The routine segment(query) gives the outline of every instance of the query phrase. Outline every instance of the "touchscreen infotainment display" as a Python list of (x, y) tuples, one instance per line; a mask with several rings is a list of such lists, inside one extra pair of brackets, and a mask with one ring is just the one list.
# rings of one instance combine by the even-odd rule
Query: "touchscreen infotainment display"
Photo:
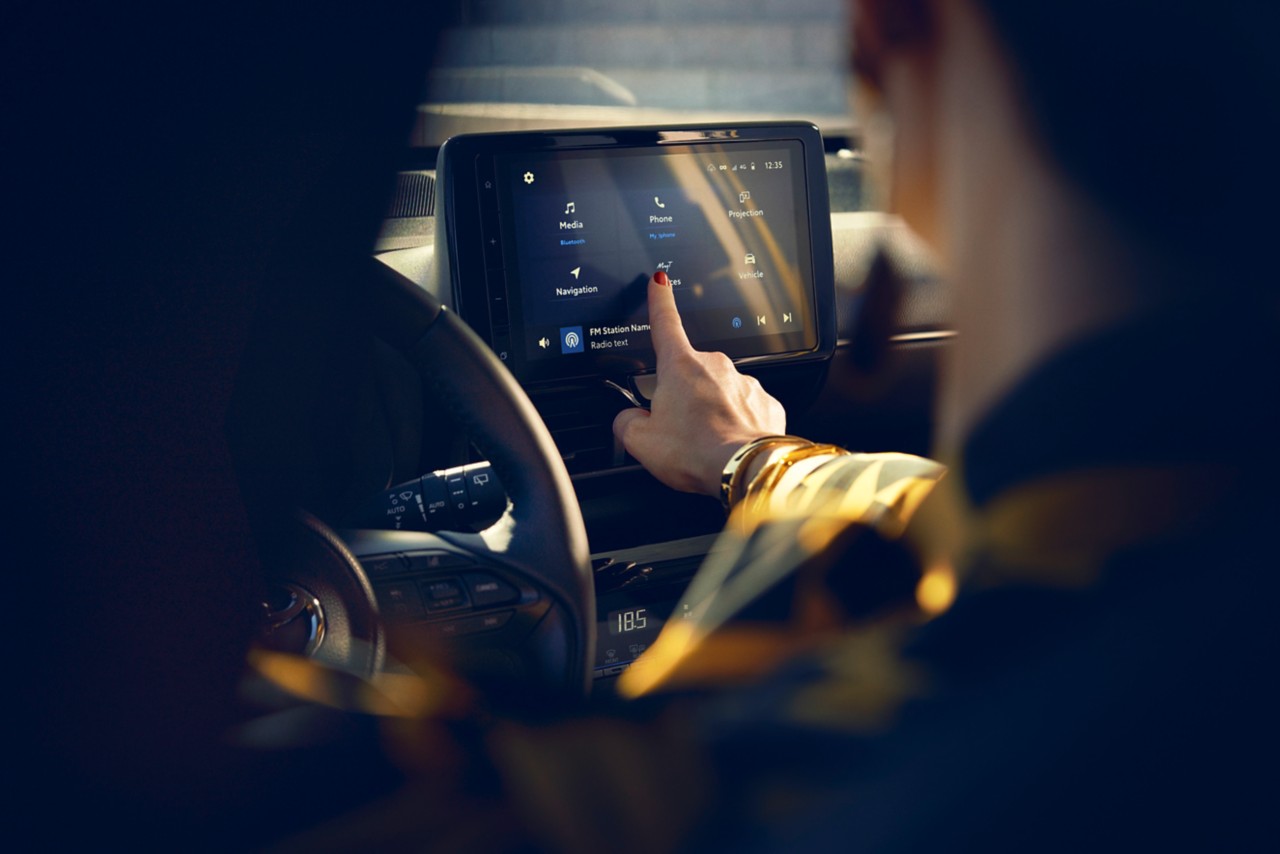
[[(815, 226), (825, 227), (829, 267), (829, 219), (814, 223), (814, 169), (822, 170), (821, 153), (813, 164), (812, 128), (797, 126), (724, 138), (711, 134), (660, 134), (656, 144), (629, 144), (625, 135), (608, 140), (548, 134), (550, 144), (513, 146), (510, 138), (475, 154), (473, 161), (484, 245), (484, 290), (490, 343), (521, 380), (639, 373), (654, 368), (646, 299), (648, 279), (660, 269), (669, 277), (687, 334), (697, 349), (720, 350), (737, 360), (810, 355), (821, 351), (819, 265), (815, 265)], [(480, 301), (474, 279), (461, 285), (464, 316), (470, 322)]]

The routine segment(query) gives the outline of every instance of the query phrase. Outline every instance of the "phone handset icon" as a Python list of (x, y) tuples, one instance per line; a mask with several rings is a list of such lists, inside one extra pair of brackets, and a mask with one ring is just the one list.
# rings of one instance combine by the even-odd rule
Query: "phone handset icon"
[(661, 208), (665, 208), (665, 204), (662, 202), (658, 196), (654, 196), (654, 202), (657, 207)]

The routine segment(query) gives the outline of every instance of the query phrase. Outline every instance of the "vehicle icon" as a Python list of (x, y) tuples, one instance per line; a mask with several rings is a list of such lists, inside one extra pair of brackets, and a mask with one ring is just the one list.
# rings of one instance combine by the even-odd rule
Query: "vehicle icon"
[(752, 265), (756, 265), (757, 261), (753, 253), (746, 253), (744, 257), (744, 264)]

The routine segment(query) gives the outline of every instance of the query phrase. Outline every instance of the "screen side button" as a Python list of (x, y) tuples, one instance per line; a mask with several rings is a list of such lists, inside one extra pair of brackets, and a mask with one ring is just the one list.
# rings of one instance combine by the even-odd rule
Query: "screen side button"
[(487, 270), (499, 270), (503, 265), (503, 249), (497, 209), (495, 205), (487, 205), (481, 212), (481, 231)]

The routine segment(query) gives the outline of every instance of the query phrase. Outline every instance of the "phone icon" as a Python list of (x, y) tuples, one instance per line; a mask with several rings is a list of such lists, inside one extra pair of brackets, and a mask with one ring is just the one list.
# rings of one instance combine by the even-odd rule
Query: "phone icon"
[(662, 202), (658, 196), (654, 196), (654, 201), (655, 205), (660, 208), (665, 208), (665, 204)]

